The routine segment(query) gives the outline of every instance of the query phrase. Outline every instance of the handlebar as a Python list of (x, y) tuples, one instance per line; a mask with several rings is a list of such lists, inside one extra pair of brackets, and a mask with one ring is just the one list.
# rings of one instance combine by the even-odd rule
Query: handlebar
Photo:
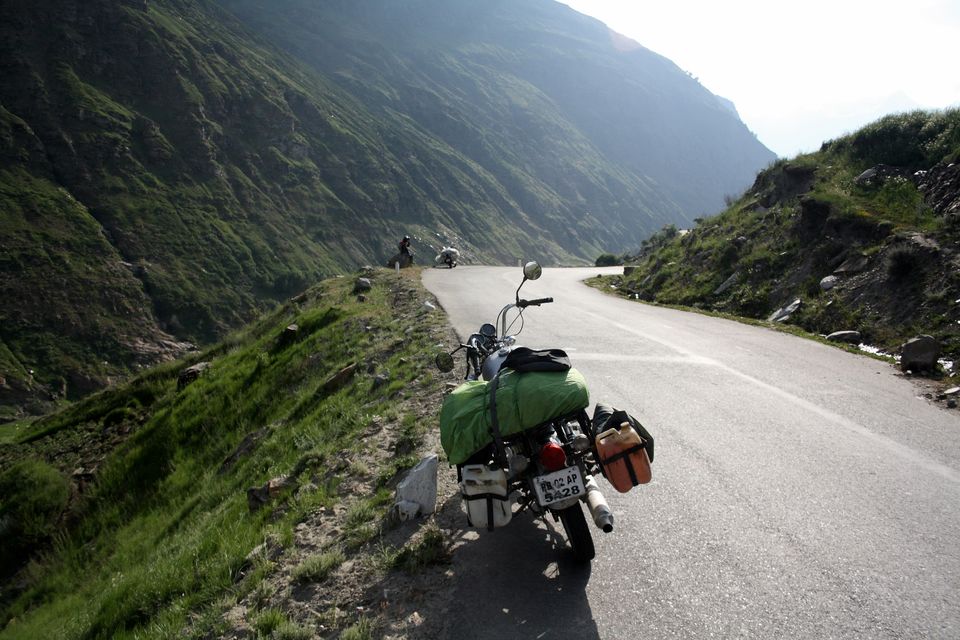
[(465, 349), (467, 365), (465, 379), (470, 380), (477, 380), (481, 375), (481, 363), (493, 350), (505, 344), (510, 345), (514, 344), (514, 338), (507, 335), (507, 312), (513, 308), (523, 309), (530, 306), (537, 306), (554, 302), (553, 297), (545, 297), (531, 300), (517, 299), (516, 303), (506, 305), (498, 315), (497, 322), (502, 323), (500, 336), (475, 333), (470, 336), (465, 344), (461, 344), (454, 352)]
[(520, 308), (524, 308), (530, 306), (539, 306), (546, 303), (551, 303), (554, 301), (552, 297), (547, 297), (545, 298), (536, 299), (530, 300), (525, 300), (521, 299), (517, 301), (516, 306)]
[(466, 348), (467, 369), (465, 379), (470, 380), (474, 380), (479, 379), (481, 372), (481, 355), (485, 357), (489, 348), (485, 345), (487, 338), (481, 334), (475, 334), (470, 335), (466, 345), (461, 345), (461, 348)]

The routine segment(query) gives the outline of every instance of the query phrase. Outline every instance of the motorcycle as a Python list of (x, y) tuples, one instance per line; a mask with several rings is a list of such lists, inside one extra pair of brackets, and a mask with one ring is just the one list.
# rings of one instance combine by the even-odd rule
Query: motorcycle
[[(595, 525), (606, 534), (614, 530), (614, 517), (595, 477), (602, 474), (612, 481), (614, 474), (629, 476), (613, 486), (622, 492), (649, 480), (649, 461), (652, 457), (652, 438), (634, 418), (598, 404), (592, 421), (585, 410), (590, 402), (584, 379), (570, 364), (566, 354), (558, 349), (534, 351), (516, 344), (526, 309), (554, 302), (552, 298), (525, 300), (518, 296), (525, 281), (538, 279), (543, 272), (539, 264), (530, 261), (523, 267), (523, 280), (515, 293), (515, 301), (503, 307), (493, 324), (486, 323), (453, 351), (437, 354), (434, 364), (443, 372), (454, 370), (454, 353), (465, 351), (465, 382), (445, 398), (441, 414), (441, 441), (450, 463), (456, 465), (461, 494), (470, 525), (490, 530), (508, 524), (513, 517), (525, 512), (561, 523), (576, 560), (591, 561), (595, 555), (595, 545), (582, 508), (585, 504)], [(604, 451), (600, 448), (618, 438), (619, 430), (606, 428), (612, 421), (623, 421), (619, 429), (629, 429), (627, 421), (642, 430), (646, 436)], [(520, 326), (515, 335), (509, 333), (519, 320)]]
[(451, 269), (457, 266), (460, 255), (457, 249), (450, 247), (444, 247), (441, 251), (435, 258), (435, 263), (438, 265), (444, 264)]

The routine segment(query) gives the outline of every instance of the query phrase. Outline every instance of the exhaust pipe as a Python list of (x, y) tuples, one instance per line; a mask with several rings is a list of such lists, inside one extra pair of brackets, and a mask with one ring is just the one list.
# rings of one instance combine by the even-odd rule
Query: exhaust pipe
[(587, 476), (588, 480), (585, 484), (586, 490), (586, 501), (590, 512), (596, 526), (606, 533), (613, 531), (614, 518), (606, 500), (602, 494), (596, 481), (592, 476)]

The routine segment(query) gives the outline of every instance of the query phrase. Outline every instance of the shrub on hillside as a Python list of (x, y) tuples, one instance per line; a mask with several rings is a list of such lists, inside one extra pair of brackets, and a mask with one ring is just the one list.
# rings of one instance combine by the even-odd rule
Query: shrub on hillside
[(726, 243), (721, 246), (717, 252), (716, 264), (719, 270), (724, 271), (728, 271), (737, 261), (739, 257), (739, 249), (737, 245), (733, 243)]
[(774, 308), (769, 298), (769, 291), (766, 286), (756, 287), (750, 284), (745, 284), (736, 288), (731, 298), (731, 311), (747, 317), (758, 318), (766, 317)]
[(641, 255), (647, 254), (660, 248), (667, 244), (679, 234), (679, 231), (675, 225), (670, 224), (665, 226), (641, 243)]
[(887, 274), (890, 279), (896, 281), (902, 281), (907, 279), (916, 272), (920, 265), (920, 257), (917, 251), (910, 247), (902, 246), (891, 249), (887, 256)]
[(603, 253), (596, 259), (595, 266), (599, 267), (610, 266), (615, 266), (621, 264), (621, 260), (616, 256), (612, 254), (608, 253)]
[(858, 311), (849, 309), (840, 298), (833, 296), (817, 299), (812, 296), (805, 299), (803, 305), (791, 318), (791, 323), (813, 333), (826, 335), (839, 330), (863, 330), (866, 325)]
[(947, 159), (960, 150), (960, 109), (952, 109), (939, 112), (916, 111), (889, 115), (864, 127), (850, 136), (831, 142), (828, 146), (838, 150), (850, 150), (859, 158), (869, 165), (884, 164), (900, 167), (918, 167), (927, 168)]

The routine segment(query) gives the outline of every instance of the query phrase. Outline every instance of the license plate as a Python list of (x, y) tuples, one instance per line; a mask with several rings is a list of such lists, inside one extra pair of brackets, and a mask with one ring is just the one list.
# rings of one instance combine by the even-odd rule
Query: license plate
[(579, 467), (571, 466), (552, 473), (534, 477), (534, 486), (539, 504), (545, 506), (573, 497), (580, 498), (584, 496), (585, 490)]

